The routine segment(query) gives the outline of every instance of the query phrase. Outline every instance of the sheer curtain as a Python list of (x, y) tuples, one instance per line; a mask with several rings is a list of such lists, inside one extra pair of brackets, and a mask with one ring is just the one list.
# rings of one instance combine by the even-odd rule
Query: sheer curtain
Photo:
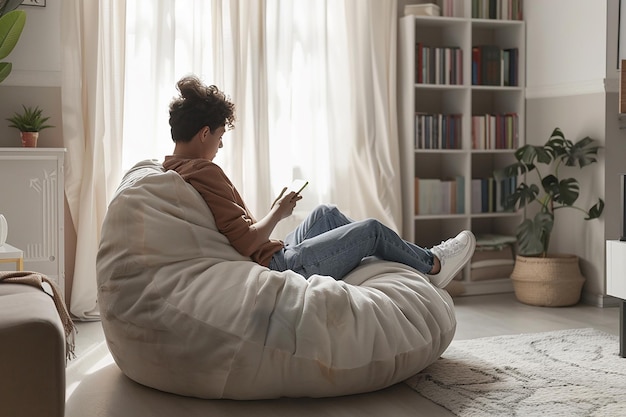
[(263, 217), (277, 193), (297, 177), (310, 181), (295, 214), (279, 224), (274, 236), (281, 238), (318, 203), (334, 203), (355, 219), (375, 217), (396, 230), (401, 230), (401, 206), (395, 89), (397, 0), (310, 0), (302, 3), (289, 0), (117, 0), (109, 2), (86, 2), (79, 0), (63, 0), (63, 95), (64, 128), (67, 150), (66, 193), (78, 239), (71, 310), (78, 318), (97, 316), (95, 262), (102, 220), (109, 200), (124, 171), (143, 158), (161, 159), (173, 150), (168, 123), (168, 103), (176, 95), (175, 82), (192, 72), (209, 84), (216, 84), (232, 98), (237, 110), (236, 128), (224, 135), (224, 145), (216, 160), (231, 178), (256, 216)]
[(122, 123), (124, 80), (124, 67), (125, 1), (113, 0), (105, 2), (87, 2), (80, 0), (63, 0), (62, 5), (62, 94), (64, 144), (67, 149), (65, 167), (65, 186), (66, 196), (77, 240), (73, 280), (70, 301), (70, 312), (79, 319), (96, 319), (100, 316), (97, 304), (95, 265), (101, 226), (109, 199), (120, 181), (121, 163)]
[(293, 228), (312, 207), (323, 202), (334, 202), (354, 218), (377, 217), (396, 230), (401, 230), (399, 163), (396, 125), (395, 60), (397, 0), (313, 0), (295, 3), (291, 0), (229, 1), (184, 0), (180, 1), (128, 0), (126, 75), (124, 142), (124, 165), (126, 169), (138, 160), (149, 158), (161, 159), (173, 149), (169, 133), (167, 105), (175, 93), (174, 83), (185, 74), (196, 73), (207, 83), (217, 85), (233, 98), (237, 111), (236, 128), (226, 135), (216, 162), (222, 166), (242, 193), (253, 213), (260, 217), (266, 213), (274, 197), (295, 178), (305, 178), (310, 182), (294, 216), (280, 223), (275, 232), (277, 238)]

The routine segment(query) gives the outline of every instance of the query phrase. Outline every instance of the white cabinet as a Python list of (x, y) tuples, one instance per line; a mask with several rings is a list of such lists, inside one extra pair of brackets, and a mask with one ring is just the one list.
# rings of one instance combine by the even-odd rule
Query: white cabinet
[(620, 300), (620, 355), (622, 358), (626, 357), (626, 241), (606, 240), (606, 272), (607, 294), (611, 296), (616, 297)]
[[(0, 148), (0, 213), (5, 216), (8, 226), (7, 242), (24, 251), (24, 270), (38, 272), (44, 274), (57, 283), (63, 295), (65, 274), (64, 255), (64, 161), (65, 149), (49, 148)], [(0, 264), (2, 270), (11, 270), (10, 265)]]
[[(514, 149), (525, 142), (525, 21), (472, 18), (472, 1), (457, 0), (453, 17), (407, 16), (401, 18), (399, 26), (398, 70), (399, 130), (401, 145), (403, 208), (403, 237), (425, 247), (430, 247), (464, 229), (470, 229), (476, 234), (498, 234), (513, 235), (520, 220), (519, 213), (505, 212), (492, 190), (505, 185), (493, 179), (494, 171), (514, 162)], [(509, 277), (478, 282), (472, 281), (469, 265), (463, 275), (467, 294), (512, 291)], [(473, 68), (492, 68), (486, 59), (489, 50), (495, 50), (500, 63), (495, 73), (480, 72), (482, 79), (473, 75)], [(423, 196), (442, 195), (427, 202)], [(484, 132), (496, 132), (490, 136)], [(486, 193), (491, 200), (483, 198)]]
[(626, 242), (617, 240), (608, 240), (606, 243), (606, 274), (607, 294), (626, 301)]

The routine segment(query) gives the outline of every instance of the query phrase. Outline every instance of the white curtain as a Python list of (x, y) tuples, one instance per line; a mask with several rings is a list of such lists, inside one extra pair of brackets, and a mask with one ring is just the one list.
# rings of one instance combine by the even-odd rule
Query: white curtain
[(167, 105), (176, 92), (174, 86), (179, 78), (190, 73), (198, 74), (207, 84), (216, 84), (233, 98), (237, 109), (236, 128), (225, 135), (224, 146), (216, 160), (227, 172), (257, 217), (263, 216), (280, 189), (296, 178), (304, 178), (310, 182), (294, 216), (281, 222), (274, 233), (275, 237), (284, 237), (317, 203), (334, 202), (354, 218), (377, 217), (396, 230), (401, 230), (401, 212), (398, 143), (396, 124), (395, 60), (397, 0), (313, 0), (297, 3), (292, 0), (231, 1), (179, 0), (175, 1), (128, 0), (128, 32), (124, 164), (126, 169), (141, 158), (161, 159), (174, 148), (169, 135)]
[(219, 85), (235, 102), (237, 113), (236, 128), (224, 136), (224, 145), (216, 160), (231, 178), (256, 216), (262, 217), (281, 188), (299, 177), (310, 182), (294, 215), (280, 223), (273, 236), (282, 238), (318, 203), (334, 203), (355, 220), (374, 216), (396, 230), (401, 230), (401, 207), (395, 85), (397, 0), (257, 0), (120, 0), (109, 2), (63, 1), (64, 74), (63, 79), (64, 129), (68, 151), (66, 190), (78, 239), (71, 308), (73, 314), (86, 318), (98, 313), (95, 298), (95, 257), (104, 210), (124, 170), (143, 158), (161, 159), (173, 149), (168, 122), (168, 104), (176, 94), (175, 82), (183, 76), (194, 73), (206, 83)]
[(401, 209), (401, 195), (399, 145), (397, 125), (396, 84), (397, 5), (395, 1), (381, 1), (371, 0), (365, 5), (359, 0), (346, 1), (348, 47), (347, 51), (350, 77), (350, 93), (352, 114), (350, 120), (352, 141), (349, 164), (351, 176), (357, 179), (358, 185), (350, 190), (352, 199), (349, 205), (357, 210), (357, 216), (370, 216), (378, 218), (397, 231), (402, 230)]
[(70, 312), (79, 319), (97, 319), (99, 315), (97, 303), (95, 264), (101, 226), (109, 199), (120, 181), (122, 132), (123, 119), (125, 2), (121, 0), (98, 2), (75, 0), (63, 0), (62, 5), (62, 96), (64, 143), (67, 150), (65, 166), (65, 181), (66, 195), (73, 224), (77, 236), (76, 255), (70, 304)]

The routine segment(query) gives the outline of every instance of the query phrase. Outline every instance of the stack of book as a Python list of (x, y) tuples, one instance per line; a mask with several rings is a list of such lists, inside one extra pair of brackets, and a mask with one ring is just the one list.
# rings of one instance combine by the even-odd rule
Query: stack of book
[(464, 203), (465, 199), (464, 184), (464, 177), (457, 176), (453, 179), (446, 180), (438, 179), (431, 179), (415, 178), (415, 196), (414, 207), (416, 215), (424, 215), (459, 214), (464, 213)]
[(498, 279), (509, 278), (513, 270), (515, 263), (515, 257), (514, 246), (517, 239), (513, 236), (490, 234), (476, 235), (476, 249), (470, 263), (471, 272), (470, 277), (471, 281), (493, 280)]
[(415, 133), (414, 144), (416, 149), (461, 149), (462, 124), (462, 114), (435, 114), (419, 112), (415, 116)]
[(514, 20), (523, 20), (523, 0), (472, 0), (472, 18), (489, 19)]
[(517, 149), (519, 140), (519, 118), (517, 113), (507, 113), (503, 114), (496, 114), (476, 115), (472, 116), (471, 133), (473, 149)]
[(408, 4), (404, 6), (404, 16), (410, 15), (419, 16), (440, 16), (441, 10), (439, 6), (433, 3), (428, 3), (426, 4)]
[(415, 72), (416, 70), (415, 79), (418, 84), (432, 84), (463, 85), (463, 53), (461, 48), (455, 46), (445, 47), (438, 47), (426, 46), (421, 42), (417, 42), (415, 46)]
[(505, 211), (505, 199), (517, 189), (517, 177), (511, 177), (499, 179), (492, 177), (486, 178), (476, 178), (471, 180), (471, 209), (472, 213), (486, 213), (501, 212)]
[(510, 48), (502, 49), (496, 45), (481, 45), (472, 47), (472, 85), (500, 86), (518, 86), (518, 62), (519, 52), (518, 48)]

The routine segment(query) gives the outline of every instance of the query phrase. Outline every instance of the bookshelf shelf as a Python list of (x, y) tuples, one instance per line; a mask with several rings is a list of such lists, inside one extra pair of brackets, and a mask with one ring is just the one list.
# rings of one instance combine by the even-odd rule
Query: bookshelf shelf
[[(473, 18), (472, 21), (472, 26), (475, 28), (486, 29), (484, 28), (491, 29), (497, 29), (505, 27), (513, 27), (523, 25), (523, 21), (515, 20), (509, 20), (487, 19), (481, 19)], [(447, 20), (448, 18), (443, 17)]]
[(450, 84), (432, 84), (420, 83), (416, 83), (414, 88), (421, 90), (431, 90), (435, 91), (448, 90), (455, 91), (453, 90), (461, 91), (466, 89), (466, 87), (462, 85)]
[(456, 154), (463, 155), (467, 152), (461, 149), (414, 149), (415, 154)]
[(510, 156), (512, 152), (512, 150), (508, 149), (471, 149), (471, 153), (473, 154), (480, 155), (487, 155), (491, 154), (498, 155), (498, 154), (503, 155)]
[(431, 215), (416, 215), (413, 220), (424, 220), (443, 219), (464, 219), (466, 215), (462, 214), (435, 214)]
[[(494, 86), (476, 85), (472, 85), (470, 88), (474, 91), (497, 92), (510, 92), (523, 93), (524, 89), (518, 86)], [(458, 87), (463, 88), (462, 85)], [(448, 87), (450, 86), (445, 86)]]
[(471, 213), (469, 217), (477, 219), (484, 218), (482, 219), (498, 218), (519, 217), (521, 213), (517, 212), (494, 212), (490, 213)]
[[(495, 169), (504, 167), (514, 161), (514, 149), (525, 142), (525, 22), (518, 20), (472, 19), (472, 0), (454, 0), (454, 17), (406, 16), (401, 18), (399, 23), (399, 74), (399, 131), (401, 142), (401, 172), (403, 197), (403, 237), (425, 247), (431, 247), (465, 229), (470, 229), (476, 234), (497, 234), (514, 235), (520, 214), (515, 212), (505, 212), (495, 203), (477, 207), (476, 186), (471, 180), (492, 178)], [(454, 70), (463, 72), (459, 84), (449, 84), (446, 77), (439, 76), (438, 83), (424, 83), (426, 71), (433, 71), (427, 55), (423, 52), (426, 48), (461, 50), (462, 61), (454, 63)], [(491, 72), (488, 82), (496, 85), (484, 85), (477, 72), (486, 61), (477, 61), (481, 56), (473, 52), (474, 46), (493, 45), (500, 53), (500, 57), (508, 57), (506, 66), (501, 59), (498, 69), (500, 75), (493, 78)], [(512, 288), (507, 277), (477, 282), (472, 281), (470, 265), (462, 272), (467, 294), (489, 293)], [(456, 116), (454, 129), (460, 138), (452, 142), (453, 148), (447, 150), (448, 142), (442, 138), (450, 129), (450, 124), (443, 128), (442, 116)], [(489, 193), (492, 199), (498, 193), (504, 194), (511, 185), (502, 185), (499, 180), (491, 180), (497, 183)], [(437, 71), (452, 71), (449, 62), (438, 61)], [(425, 125), (424, 114), (439, 120), (433, 125)], [(435, 205), (423, 203), (431, 199), (438, 201)], [(424, 141), (425, 133), (435, 135)], [(442, 188), (437, 188), (436, 182), (442, 183)]]

